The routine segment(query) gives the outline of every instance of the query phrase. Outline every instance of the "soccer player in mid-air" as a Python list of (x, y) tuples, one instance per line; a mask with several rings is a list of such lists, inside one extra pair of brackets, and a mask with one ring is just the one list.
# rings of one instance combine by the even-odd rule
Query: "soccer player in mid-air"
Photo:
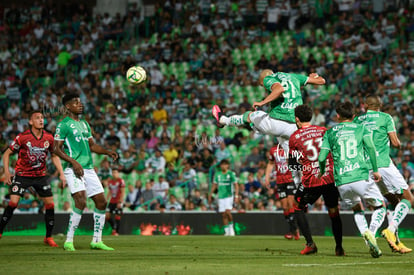
[(117, 153), (106, 149), (95, 143), (88, 123), (80, 117), (83, 112), (83, 106), (77, 93), (68, 93), (63, 96), (62, 102), (68, 113), (68, 114), (57, 126), (55, 136), (54, 152), (64, 161), (65, 173), (66, 180), (75, 203), (73, 210), (70, 217), (66, 240), (63, 247), (67, 251), (76, 251), (73, 242), (73, 237), (81, 219), (83, 210), (86, 206), (86, 200), (89, 196), (94, 202), (96, 207), (93, 214), (94, 224), (94, 230), (93, 239), (90, 245), (91, 249), (114, 250), (114, 249), (105, 245), (102, 240), (102, 232), (105, 222), (105, 217), (106, 201), (103, 187), (93, 167), (92, 152), (99, 154), (106, 154), (115, 160), (119, 157)]
[[(216, 120), (219, 127), (228, 126), (240, 126), (246, 124), (250, 124), (252, 128), (260, 133), (275, 136), (286, 153), (289, 148), (288, 144), (289, 138), (293, 132), (297, 130), (294, 112), (295, 107), (303, 104), (302, 96), (300, 87), (308, 84), (325, 85), (325, 79), (317, 74), (312, 73), (308, 76), (297, 74), (278, 72), (274, 73), (271, 69), (266, 69), (260, 72), (259, 81), (259, 85), (263, 86), (270, 94), (263, 100), (258, 102), (254, 102), (252, 106), (255, 111), (248, 111), (240, 115), (233, 115), (229, 117), (223, 115), (219, 106), (213, 105), (212, 113)], [(255, 109), (270, 103), (271, 109), (269, 113)]]
[[(323, 141), (319, 156), (320, 178), (325, 173), (326, 161), (330, 151), (332, 155), (334, 163), (334, 175), (335, 183), (342, 199), (351, 206), (354, 212), (354, 219), (360, 232), (370, 249), (371, 256), (375, 258), (381, 257), (382, 253), (377, 244), (375, 237), (376, 232), (383, 222), (385, 217), (386, 212), (384, 202), (380, 190), (374, 182), (369, 180), (369, 168), (364, 153), (366, 151), (372, 166), (374, 180), (377, 182), (382, 178), (378, 170), (376, 152), (375, 146), (372, 139), (372, 132), (367, 129), (364, 125), (353, 123), (354, 113), (354, 108), (353, 104), (349, 102), (344, 103), (339, 103), (336, 107), (337, 117), (339, 124), (328, 130), (323, 137)], [(374, 209), (373, 210), (369, 227), (362, 208), (361, 198)]]
[(265, 187), (269, 189), (270, 187), (270, 176), (273, 171), (274, 167), (276, 171), (276, 191), (282, 205), (283, 210), (285, 219), (289, 226), (289, 232), (285, 236), (286, 239), (292, 239), (299, 240), (300, 238), (298, 229), (296, 225), (295, 217), (294, 212), (294, 197), (296, 190), (296, 186), (293, 180), (292, 174), (288, 166), (288, 156), (286, 152), (279, 145), (275, 145), (277, 146), (272, 147), (269, 153), (265, 176)]
[(397, 230), (399, 225), (404, 219), (414, 203), (414, 199), (405, 180), (393, 163), (390, 157), (390, 145), (396, 148), (400, 148), (401, 144), (398, 138), (392, 117), (388, 114), (381, 112), (382, 102), (380, 98), (374, 94), (366, 98), (365, 103), (366, 113), (359, 116), (354, 119), (354, 123), (359, 123), (364, 125), (373, 132), (373, 140), (376, 147), (378, 163), (378, 170), (382, 177), (382, 181), (377, 183), (380, 190), (389, 203), (387, 214), (389, 227), (383, 230), (382, 234), (386, 239), (389, 245), (393, 251), (402, 253), (402, 254), (411, 252), (412, 250), (404, 245), (399, 239)]
[[(112, 228), (112, 235), (117, 236), (119, 235), (120, 221), (121, 221), (123, 204), (124, 204), (125, 192), (125, 184), (124, 180), (120, 176), (118, 167), (112, 167), (112, 177), (108, 181), (108, 187), (107, 200), (109, 200), (108, 208), (106, 215), (106, 219), (110, 224)], [(115, 221), (112, 220), (112, 215), (114, 215)]]
[(322, 195), (328, 209), (328, 213), (331, 220), (332, 231), (336, 242), (335, 252), (337, 256), (341, 256), (345, 255), (342, 245), (342, 222), (339, 213), (338, 204), (339, 194), (334, 182), (333, 169), (333, 161), (331, 155), (328, 155), (326, 173), (320, 178), (318, 177), (319, 171), (318, 157), (322, 143), (322, 139), (326, 131), (325, 127), (315, 126), (310, 124), (313, 112), (312, 108), (306, 105), (301, 105), (295, 108), (295, 117), (296, 123), (299, 129), (293, 133), (289, 140), (290, 154), (290, 165), (291, 169), (300, 169), (302, 172), (302, 182), (295, 194), (296, 203), (295, 210), (297, 221), (302, 233), (306, 240), (306, 246), (301, 252), (301, 254), (311, 254), (317, 252), (317, 247), (313, 241), (310, 229), (305, 213), (308, 204), (313, 204)]
[[(0, 239), (5, 227), (10, 220), (14, 211), (18, 205), (20, 198), (29, 187), (33, 187), (37, 193), (42, 198), (45, 209), (45, 213), (46, 235), (44, 239), (44, 244), (54, 247), (58, 247), (52, 237), (52, 233), (54, 225), (54, 205), (53, 196), (46, 167), (46, 161), (49, 153), (52, 154), (51, 158), (53, 163), (59, 172), (59, 177), (62, 182), (64, 187), (66, 183), (61, 163), (59, 157), (53, 153), (54, 140), (53, 135), (44, 130), (44, 117), (41, 111), (32, 111), (29, 116), (29, 122), (30, 128), (24, 132), (17, 135), (14, 140), (4, 153), (3, 157), (3, 161), (5, 177), (5, 183), (11, 186), (10, 200), (4, 212), (0, 222)], [(9, 162), (10, 156), (14, 153), (18, 153), (18, 159), (16, 164), (14, 177), (10, 174), (9, 167)]]
[(227, 159), (223, 159), (220, 163), (220, 170), (215, 173), (214, 178), (213, 184), (208, 198), (210, 204), (212, 200), (212, 195), (217, 188), (218, 202), (218, 209), (219, 213), (222, 213), (222, 218), (225, 232), (225, 236), (235, 236), (235, 234), (233, 222), (233, 218), (231, 212), (233, 208), (233, 203), (237, 203), (239, 198), (239, 188), (236, 176), (234, 172), (229, 170), (230, 163)]

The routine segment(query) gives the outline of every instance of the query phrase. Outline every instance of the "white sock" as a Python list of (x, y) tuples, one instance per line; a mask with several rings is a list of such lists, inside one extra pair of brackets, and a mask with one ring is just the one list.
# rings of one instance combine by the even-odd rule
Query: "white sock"
[(372, 215), (370, 225), (369, 227), (370, 231), (373, 233), (374, 237), (376, 233), (379, 228), (382, 224), (385, 218), (386, 212), (385, 206), (380, 208), (375, 210)]
[(229, 234), (233, 236), (235, 235), (234, 226), (233, 222), (232, 222), (230, 223), (229, 224)]
[(390, 225), (392, 221), (394, 213), (394, 210), (387, 209), (387, 217), (388, 225)]
[(362, 236), (368, 229), (368, 226), (367, 221), (365, 217), (364, 212), (354, 212), (354, 219), (359, 230)]
[(224, 229), (226, 237), (228, 234), (229, 236), (230, 229), (228, 225), (224, 225)]
[(73, 242), (74, 235), (76, 230), (77, 229), (81, 219), (83, 211), (76, 208), (74, 208), (72, 213), (71, 213), (69, 222), (68, 226), (66, 242)]
[(105, 210), (101, 210), (95, 209), (93, 215), (94, 223), (94, 227), (93, 242), (97, 243), (102, 241), (102, 232), (104, 227), (105, 221)]
[(221, 116), (219, 122), (224, 125), (229, 126), (239, 126), (244, 125), (243, 119), (243, 115), (233, 115), (229, 117), (225, 116)]
[(394, 214), (392, 220), (389, 225), (388, 228), (391, 232), (395, 233), (395, 232), (408, 213), (411, 207), (411, 203), (407, 200), (403, 199), (397, 205), (394, 211)]

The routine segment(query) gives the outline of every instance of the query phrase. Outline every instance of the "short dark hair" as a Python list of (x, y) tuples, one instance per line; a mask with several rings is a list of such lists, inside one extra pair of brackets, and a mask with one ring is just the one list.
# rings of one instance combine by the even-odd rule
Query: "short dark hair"
[(228, 164), (229, 165), (230, 164), (229, 160), (225, 159), (223, 159), (222, 161), (221, 159), (220, 165), (224, 164)]
[(295, 113), (295, 117), (297, 117), (298, 118), (300, 122), (310, 122), (312, 118), (313, 114), (313, 111), (311, 107), (307, 105), (300, 105), (296, 107), (294, 111)]
[(78, 93), (74, 92), (70, 92), (66, 94), (65, 94), (62, 99), (62, 104), (65, 105), (70, 101), (75, 98), (79, 98), (81, 96)]
[(354, 105), (350, 102), (346, 102), (342, 103), (339, 103), (336, 107), (336, 111), (338, 115), (342, 118), (347, 119), (352, 119), (355, 113), (355, 109)]
[(29, 115), (29, 119), (31, 119), (34, 114), (39, 113), (43, 115), (42, 111), (38, 109), (30, 111)]

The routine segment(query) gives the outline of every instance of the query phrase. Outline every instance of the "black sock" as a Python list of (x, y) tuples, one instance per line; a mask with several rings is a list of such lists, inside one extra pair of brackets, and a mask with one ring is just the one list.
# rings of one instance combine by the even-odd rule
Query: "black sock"
[(290, 213), (288, 217), (288, 221), (290, 230), (294, 235), (297, 229), (295, 218), (295, 217), (294, 213)]
[(339, 215), (336, 216), (332, 217), (331, 216), (332, 229), (334, 236), (336, 244), (336, 247), (342, 247), (342, 235), (343, 237), (342, 228), (342, 223), (341, 219)]
[(307, 219), (303, 210), (297, 209), (295, 209), (295, 213), (296, 219), (297, 222), (302, 235), (305, 237), (307, 245), (309, 245), (313, 244), (313, 241), (311, 233)]
[(13, 215), (13, 213), (16, 208), (17, 207), (11, 207), (9, 204), (5, 209), (1, 220), (0, 223), (0, 234), (2, 234), (4, 230), (4, 229), (9, 221)]
[(111, 216), (108, 220), (108, 222), (113, 230), (115, 229), (115, 225), (112, 217)]
[(121, 218), (119, 217), (118, 219), (116, 216), (115, 221), (115, 228), (113, 229), (115, 229), (118, 234), (119, 232), (120, 226), (120, 222)]
[(52, 209), (46, 209), (45, 214), (46, 233), (46, 237), (50, 237), (52, 236), (52, 232), (54, 227), (54, 208), (50, 208)]

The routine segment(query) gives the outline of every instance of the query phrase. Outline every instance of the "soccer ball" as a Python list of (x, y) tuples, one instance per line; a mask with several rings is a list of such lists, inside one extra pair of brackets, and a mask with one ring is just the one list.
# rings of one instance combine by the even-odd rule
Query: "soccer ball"
[(140, 66), (132, 66), (134, 67), (130, 67), (127, 72), (126, 77), (129, 83), (137, 85), (138, 84), (140, 84), (146, 80), (146, 71)]

